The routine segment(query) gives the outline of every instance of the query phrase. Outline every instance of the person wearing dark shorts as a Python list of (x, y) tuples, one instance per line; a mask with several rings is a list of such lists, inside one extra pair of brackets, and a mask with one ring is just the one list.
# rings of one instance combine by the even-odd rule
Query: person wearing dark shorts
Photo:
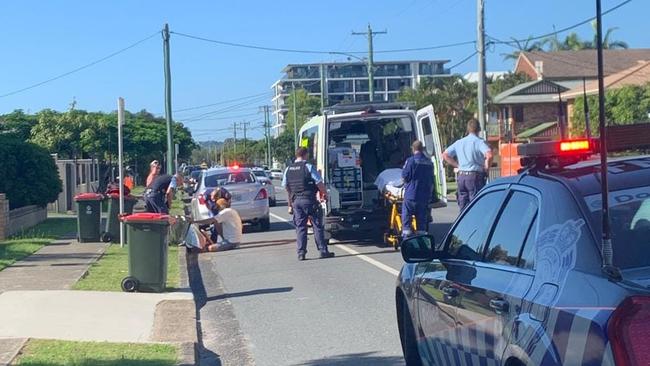
[(147, 212), (168, 214), (173, 199), (174, 189), (177, 187), (182, 185), (182, 179), (181, 175), (177, 173), (176, 175), (163, 175), (157, 176), (149, 186), (145, 189), (144, 198)]
[(487, 177), (493, 157), (492, 151), (485, 141), (477, 135), (481, 131), (479, 123), (476, 119), (470, 119), (467, 124), (467, 136), (456, 141), (443, 152), (443, 159), (450, 165), (458, 169), (457, 182), (457, 192), (458, 204), (461, 211), (475, 198), (477, 194), (485, 185), (487, 181)]

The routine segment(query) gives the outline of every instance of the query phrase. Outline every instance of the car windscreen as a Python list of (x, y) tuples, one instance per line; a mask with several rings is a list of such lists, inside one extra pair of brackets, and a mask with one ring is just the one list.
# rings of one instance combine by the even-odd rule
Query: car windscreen
[[(621, 269), (626, 269), (650, 266), (650, 186), (644, 186), (613, 191), (609, 195), (611, 228), (612, 232), (612, 241), (614, 256), (614, 264)], [(591, 212), (594, 227), (598, 234), (602, 226), (601, 194), (586, 196), (585, 200)]]
[(253, 174), (258, 177), (266, 177), (266, 173), (263, 171), (253, 171)]
[(205, 187), (214, 187), (233, 184), (251, 183), (255, 183), (256, 181), (254, 177), (251, 173), (247, 172), (229, 172), (225, 173), (221, 173), (206, 175), (205, 180)]

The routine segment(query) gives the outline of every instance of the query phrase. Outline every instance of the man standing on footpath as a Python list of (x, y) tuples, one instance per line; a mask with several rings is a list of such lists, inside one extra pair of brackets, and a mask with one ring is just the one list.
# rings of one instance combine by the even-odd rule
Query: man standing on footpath
[[(407, 159), (402, 172), (402, 178), (404, 182), (404, 200), (402, 206), (402, 234), (405, 238), (411, 235), (415, 232), (424, 233), (428, 232), (429, 205), (433, 194), (434, 173), (433, 164), (430, 158), (424, 154), (424, 147), (421, 141), (417, 140), (412, 143), (412, 149), (413, 155)], [(416, 228), (412, 227), (411, 217), (415, 217)]]
[(321, 200), (325, 200), (327, 197), (326, 189), (321, 176), (313, 165), (307, 162), (308, 150), (302, 146), (296, 150), (296, 158), (294, 162), (288, 166), (283, 177), (282, 185), (287, 191), (293, 210), (293, 221), (296, 228), (298, 261), (305, 260), (307, 249), (307, 225), (308, 219), (311, 219), (316, 245), (320, 252), (320, 258), (329, 258), (335, 255), (329, 251), (324, 238), (323, 217), (320, 203), (316, 196), (319, 191)]
[(472, 201), (480, 190), (485, 186), (489, 170), (493, 157), (492, 151), (485, 141), (477, 136), (481, 129), (479, 123), (476, 119), (470, 119), (467, 124), (467, 136), (455, 142), (443, 152), (443, 158), (449, 165), (459, 169), (457, 177), (457, 190), (458, 204), (461, 211)]
[(156, 177), (153, 181), (146, 189), (144, 193), (144, 198), (147, 212), (168, 214), (171, 207), (175, 188), (182, 185), (182, 177), (179, 172), (175, 175), (161, 175)]

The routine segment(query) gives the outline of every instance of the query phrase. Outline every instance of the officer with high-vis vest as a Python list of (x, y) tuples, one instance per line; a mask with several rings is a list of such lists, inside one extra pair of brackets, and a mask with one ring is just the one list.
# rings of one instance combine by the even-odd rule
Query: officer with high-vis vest
[(307, 225), (308, 219), (311, 219), (316, 245), (320, 253), (320, 258), (329, 258), (334, 256), (334, 253), (330, 252), (324, 239), (323, 220), (322, 210), (319, 199), (317, 199), (317, 193), (320, 193), (320, 200), (326, 200), (327, 194), (322, 178), (314, 166), (307, 162), (308, 149), (301, 147), (296, 150), (296, 160), (286, 168), (281, 185), (287, 190), (289, 201), (293, 209), (293, 221), (296, 228), (298, 261), (305, 260), (307, 251)]

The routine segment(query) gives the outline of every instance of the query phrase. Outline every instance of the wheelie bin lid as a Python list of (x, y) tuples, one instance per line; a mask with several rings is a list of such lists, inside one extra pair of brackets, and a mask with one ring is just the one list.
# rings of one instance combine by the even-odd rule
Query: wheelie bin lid
[(136, 213), (131, 215), (121, 216), (119, 219), (125, 223), (145, 223), (166, 224), (170, 224), (170, 216), (166, 214), (156, 213)]
[(98, 193), (84, 193), (74, 196), (74, 200), (77, 201), (99, 201), (103, 200), (103, 195)]

